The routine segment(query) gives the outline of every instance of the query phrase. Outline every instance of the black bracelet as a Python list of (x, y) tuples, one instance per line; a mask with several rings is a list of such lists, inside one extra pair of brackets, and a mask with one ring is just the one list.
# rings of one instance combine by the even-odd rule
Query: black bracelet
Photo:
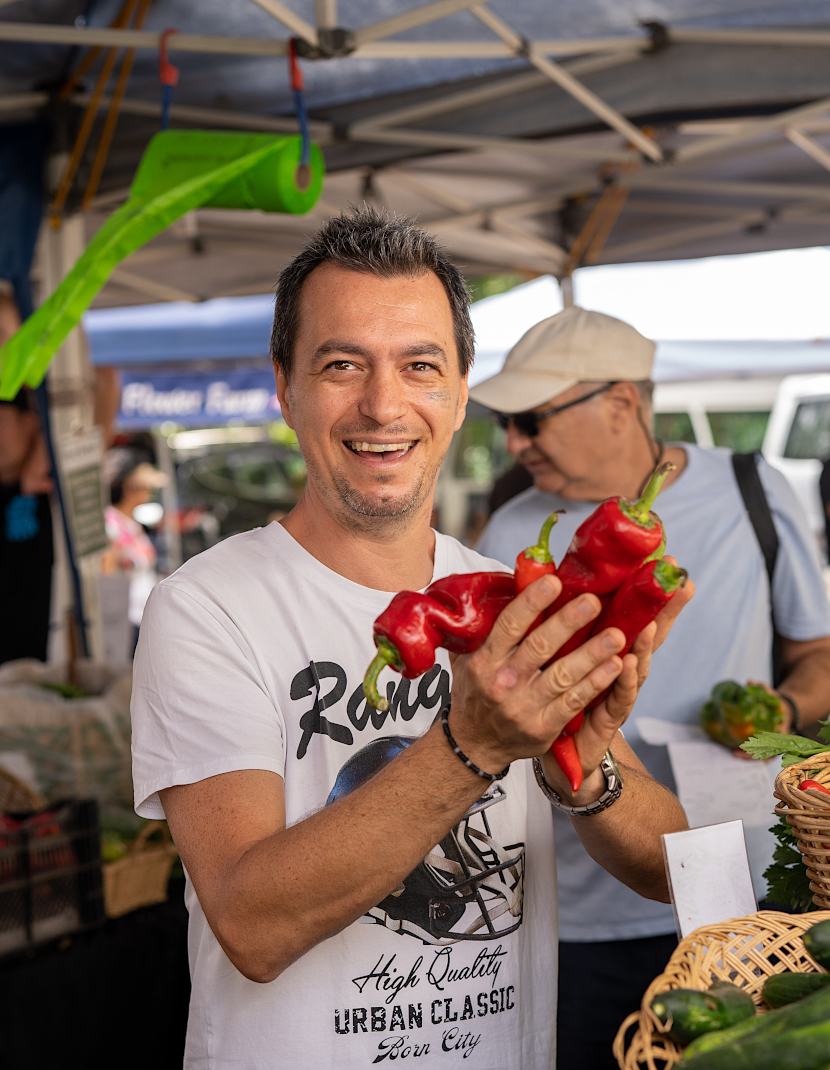
[(468, 768), (479, 777), (489, 782), (499, 781), (506, 777), (510, 769), (510, 764), (501, 772), (497, 774), (491, 774), (484, 771), (474, 764), (457, 745), (449, 729), (448, 718), (451, 707), (450, 701), (441, 709), (441, 723), (447, 739), (453, 751)]
[(780, 699), (784, 700), (790, 706), (792, 713), (792, 718), (790, 731), (796, 734), (801, 733), (802, 729), (801, 717), (799, 708), (795, 701), (787, 694), (779, 691), (778, 694)]

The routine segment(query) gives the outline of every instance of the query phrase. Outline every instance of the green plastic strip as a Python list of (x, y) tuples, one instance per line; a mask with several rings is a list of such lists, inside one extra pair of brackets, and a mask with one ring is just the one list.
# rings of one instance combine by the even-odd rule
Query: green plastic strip
[(60, 285), (0, 350), (0, 400), (12, 399), (25, 382), (34, 388), (42, 381), (52, 357), (79, 320), (117, 265), (186, 212), (198, 207), (240, 208), (299, 214), (309, 211), (320, 196), (325, 166), (318, 146), (312, 146), (312, 178), (307, 190), (299, 190), (294, 182), (301, 151), (301, 137), (197, 131), (167, 131), (157, 134), (149, 144), (136, 173), (128, 201), (107, 219)]

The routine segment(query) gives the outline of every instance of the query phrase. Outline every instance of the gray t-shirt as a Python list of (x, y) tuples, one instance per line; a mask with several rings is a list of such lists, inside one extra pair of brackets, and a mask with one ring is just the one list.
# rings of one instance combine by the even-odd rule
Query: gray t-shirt
[[(733, 475), (730, 451), (676, 443), (686, 449), (688, 464), (677, 480), (659, 495), (655, 509), (665, 524), (668, 550), (691, 575), (697, 593), (652, 661), (651, 672), (624, 734), (651, 774), (675, 790), (666, 746), (645, 745), (635, 727), (639, 716), (695, 725), (714, 684), (723, 679), (770, 681), (772, 636), (769, 588), (763, 558)], [(587, 855), (565, 814), (554, 812), (559, 882), (560, 939), (574, 941), (605, 941), (671, 933), (675, 927), (670, 906), (644, 899), (614, 879)], [(784, 476), (762, 461), (758, 468), (781, 544), (772, 589), (779, 632), (790, 639), (806, 641), (830, 634), (830, 613), (814, 543), (793, 493)], [(512, 565), (519, 551), (536, 540), (543, 520), (553, 509), (566, 509), (550, 539), (554, 559), (560, 561), (577, 527), (594, 510), (596, 503), (566, 501), (531, 487), (496, 511), (484, 531), (477, 550), (485, 555)], [(772, 837), (762, 828), (745, 830), (757, 889), (759, 875), (771, 859)]]

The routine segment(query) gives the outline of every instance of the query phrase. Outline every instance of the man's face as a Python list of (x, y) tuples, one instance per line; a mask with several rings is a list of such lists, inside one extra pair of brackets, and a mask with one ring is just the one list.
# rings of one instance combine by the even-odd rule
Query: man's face
[(434, 274), (383, 278), (324, 263), (309, 275), (301, 292), (299, 326), (289, 382), (278, 371), (277, 388), (285, 419), (295, 430), (309, 470), (309, 488), (344, 525), (363, 530), (383, 531), (429, 505), (435, 480), (454, 431), (463, 421), (468, 387), (460, 372), (451, 309), (442, 284)]
[[(598, 467), (605, 465), (617, 446), (612, 430), (613, 398), (606, 392), (590, 400), (540, 421), (540, 433), (532, 438), (521, 432), (511, 422), (507, 434), (507, 447), (511, 455), (530, 472), (538, 489), (546, 492), (555, 493), (564, 498), (579, 499), (586, 483), (590, 482)], [(597, 388), (597, 383), (580, 383), (534, 409), (539, 412), (570, 402), (590, 393)]]

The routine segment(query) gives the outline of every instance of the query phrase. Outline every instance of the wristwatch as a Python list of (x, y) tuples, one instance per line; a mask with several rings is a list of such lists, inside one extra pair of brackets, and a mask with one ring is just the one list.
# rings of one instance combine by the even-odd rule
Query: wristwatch
[(621, 795), (623, 782), (616, 762), (609, 749), (602, 759), (599, 766), (606, 779), (606, 790), (595, 802), (582, 806), (568, 806), (546, 781), (541, 760), (537, 757), (533, 757), (533, 767), (536, 780), (543, 793), (554, 807), (569, 815), (586, 817), (595, 815), (610, 807)]

